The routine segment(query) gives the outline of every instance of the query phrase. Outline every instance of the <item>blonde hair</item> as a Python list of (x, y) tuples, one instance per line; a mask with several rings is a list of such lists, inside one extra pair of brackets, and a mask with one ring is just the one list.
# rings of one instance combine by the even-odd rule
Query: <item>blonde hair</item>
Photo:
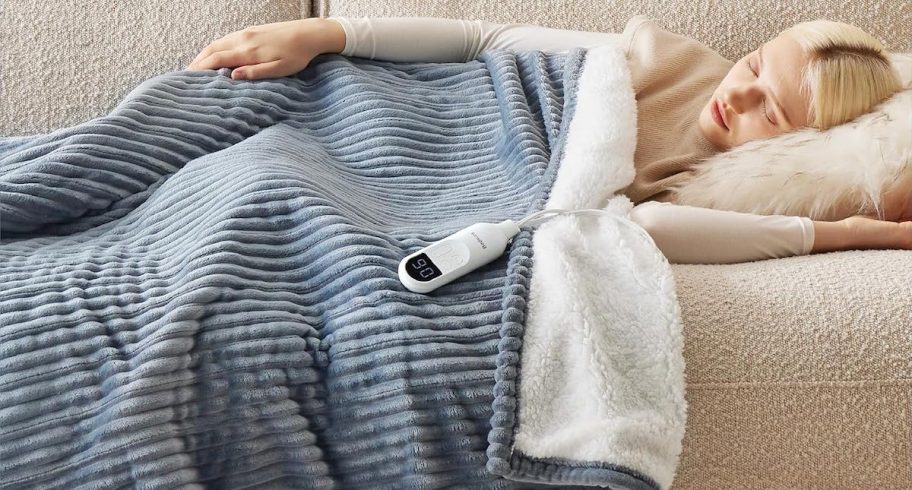
[(880, 42), (875, 38), (856, 26), (839, 22), (823, 20), (816, 20), (798, 24), (784, 31), (792, 36), (808, 53), (810, 60), (803, 70), (803, 89), (809, 96), (808, 125), (820, 129), (826, 129), (849, 121), (871, 110), (874, 106), (888, 98), (901, 88), (900, 80)]

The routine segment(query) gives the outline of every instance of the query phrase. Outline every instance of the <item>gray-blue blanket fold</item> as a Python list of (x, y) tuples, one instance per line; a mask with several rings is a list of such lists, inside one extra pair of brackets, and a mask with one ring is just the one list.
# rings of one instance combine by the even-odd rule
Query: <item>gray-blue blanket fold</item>
[[(487, 52), (471, 63), (392, 63), (324, 55), (296, 76), (260, 81), (231, 81), (228, 70), (167, 73), (140, 84), (108, 115), (44, 135), (0, 139), (0, 488), (464, 488), (534, 487), (498, 476), (496, 469), (514, 457), (509, 446), (517, 402), (514, 384), (531, 260), (531, 230), (523, 230), (500, 259), (426, 296), (408, 291), (397, 279), (398, 262), (407, 255), (474, 222), (517, 219), (542, 208), (553, 182), (585, 50), (560, 54)], [(542, 484), (557, 470), (566, 483), (654, 489), (651, 479), (623, 467), (532, 461)]]

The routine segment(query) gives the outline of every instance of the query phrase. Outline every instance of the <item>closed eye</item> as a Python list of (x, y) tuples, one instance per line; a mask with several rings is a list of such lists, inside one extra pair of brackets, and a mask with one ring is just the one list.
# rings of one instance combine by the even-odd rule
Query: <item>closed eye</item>
[(776, 125), (775, 121), (771, 118), (770, 114), (767, 109), (766, 98), (764, 98), (763, 103), (763, 107), (764, 115), (765, 113), (767, 119), (770, 123)]
[[(763, 110), (765, 115), (767, 119), (771, 124), (776, 125), (776, 121), (772, 117), (767, 109), (766, 98), (764, 95), (763, 104)], [(759, 72), (755, 67), (753, 63), (754, 59), (753, 56), (747, 64), (749, 68), (756, 78), (759, 76)]]

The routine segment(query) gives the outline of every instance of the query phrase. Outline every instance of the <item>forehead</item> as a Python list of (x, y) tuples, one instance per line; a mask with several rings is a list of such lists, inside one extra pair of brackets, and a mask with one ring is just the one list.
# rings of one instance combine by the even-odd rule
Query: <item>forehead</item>
[(807, 112), (809, 105), (809, 99), (802, 86), (802, 71), (809, 60), (809, 56), (791, 35), (783, 33), (764, 44), (762, 48), (763, 62), (763, 76), (770, 89), (778, 99), (792, 124), (796, 126), (807, 126)]

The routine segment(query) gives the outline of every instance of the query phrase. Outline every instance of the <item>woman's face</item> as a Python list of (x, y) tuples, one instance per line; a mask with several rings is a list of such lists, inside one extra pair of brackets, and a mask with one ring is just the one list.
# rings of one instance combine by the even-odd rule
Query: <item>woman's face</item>
[(767, 138), (795, 129), (807, 126), (807, 113), (809, 102), (806, 95), (799, 91), (802, 69), (808, 61), (808, 57), (797, 41), (788, 34), (783, 33), (741, 59), (732, 67), (701, 112), (699, 118), (699, 127), (705, 138), (719, 149), (725, 150), (752, 140)]

